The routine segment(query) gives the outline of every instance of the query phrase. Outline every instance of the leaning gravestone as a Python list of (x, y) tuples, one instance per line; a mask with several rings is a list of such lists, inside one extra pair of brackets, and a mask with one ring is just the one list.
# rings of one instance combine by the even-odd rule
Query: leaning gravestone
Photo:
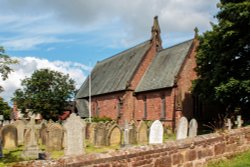
[(1, 130), (1, 135), (3, 142), (3, 148), (8, 149), (12, 149), (17, 147), (17, 129), (14, 125), (8, 124), (10, 125), (5, 125)]
[(181, 117), (179, 121), (179, 123), (177, 127), (177, 133), (176, 138), (177, 140), (182, 139), (183, 139), (187, 138), (188, 126), (188, 121), (186, 117)]
[(46, 150), (49, 151), (58, 151), (62, 149), (63, 141), (63, 132), (64, 134), (63, 127), (61, 125), (57, 123), (55, 123), (51, 124), (48, 128), (47, 126), (47, 131)]
[(110, 129), (107, 136), (108, 136), (107, 140), (108, 144), (107, 142), (108, 147), (109, 145), (111, 146), (120, 145), (121, 143), (121, 135), (122, 137), (121, 133), (121, 129), (117, 126), (119, 125), (114, 124), (111, 128), (110, 126)]
[(32, 116), (29, 122), (26, 126), (26, 130), (24, 136), (24, 144), (25, 148), (22, 154), (22, 157), (27, 158), (38, 158), (38, 155), (40, 151), (37, 141), (38, 141), (37, 129), (40, 129), (40, 125), (36, 125), (35, 120)]
[(84, 153), (84, 144), (83, 131), (85, 134), (85, 125), (79, 116), (78, 116), (74, 113), (72, 113), (68, 119), (67, 119), (63, 125), (63, 126), (65, 129), (65, 134), (66, 138), (65, 143), (65, 154), (66, 156), (71, 155), (80, 155)]
[(159, 144), (163, 143), (163, 132), (164, 132), (162, 123), (158, 120), (157, 120), (155, 121), (154, 121), (150, 128), (149, 140), (149, 144)]
[(25, 126), (25, 122), (21, 120), (18, 120), (14, 122), (13, 125), (17, 128), (18, 138), (18, 145), (23, 145), (24, 141), (24, 136)]
[(147, 124), (143, 121), (141, 121), (138, 126), (137, 131), (137, 140), (138, 144), (147, 144), (148, 142), (148, 129)]
[(197, 136), (198, 123), (197, 123), (196, 119), (192, 119), (189, 124), (189, 137), (193, 137)]

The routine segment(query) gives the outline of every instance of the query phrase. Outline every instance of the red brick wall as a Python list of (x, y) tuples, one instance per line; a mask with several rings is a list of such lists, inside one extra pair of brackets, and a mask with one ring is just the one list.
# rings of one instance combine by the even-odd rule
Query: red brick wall
[(196, 62), (195, 57), (196, 53), (195, 51), (198, 45), (198, 41), (195, 39), (193, 43), (193, 47), (190, 51), (189, 55), (186, 58), (178, 77), (177, 84), (177, 90), (176, 95), (181, 94), (182, 104), (182, 114), (189, 119), (191, 119), (193, 116), (193, 101), (191, 93), (192, 81), (193, 80), (197, 78), (196, 71), (195, 73), (194, 69), (196, 66)]
[(24, 162), (14, 165), (19, 167), (30, 166), (48, 166), (55, 167), (68, 166), (72, 167), (83, 166), (108, 167), (112, 167), (116, 166), (123, 167), (170, 167), (175, 167), (179, 166), (188, 167), (198, 167), (205, 166), (206, 163), (211, 160), (221, 159), (225, 157), (229, 157), (233, 155), (250, 149), (250, 127), (246, 127), (244, 128), (231, 130), (230, 132), (224, 133), (217, 133), (198, 136), (198, 137), (175, 141), (168, 141), (163, 144), (155, 145), (141, 146), (133, 147), (112, 152), (101, 154), (92, 154), (79, 156), (69, 157), (65, 157), (58, 160), (48, 160)]

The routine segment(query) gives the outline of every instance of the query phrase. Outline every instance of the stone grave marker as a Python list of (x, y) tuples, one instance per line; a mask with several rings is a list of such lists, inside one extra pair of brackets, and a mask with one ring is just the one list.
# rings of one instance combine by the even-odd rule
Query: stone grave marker
[(2, 127), (1, 131), (1, 135), (3, 144), (3, 148), (8, 149), (12, 149), (17, 147), (17, 129), (14, 125), (8, 124), (10, 125), (6, 125)]
[(108, 136), (107, 142), (108, 142), (107, 144), (108, 146), (121, 145), (121, 139), (122, 133), (121, 135), (121, 130), (118, 125), (114, 124), (110, 129), (107, 136)]
[(126, 147), (130, 145), (129, 141), (130, 142), (129, 136), (130, 138), (129, 134), (131, 133), (129, 133), (132, 128), (133, 127), (129, 124), (128, 123), (126, 119), (125, 122), (123, 129), (123, 147)]
[(226, 121), (225, 125), (229, 131), (230, 130), (232, 129), (232, 122), (230, 118), (227, 118), (227, 123)]
[(149, 144), (159, 144), (163, 143), (163, 135), (164, 131), (162, 123), (158, 120), (157, 120), (155, 121), (154, 121), (150, 128), (149, 139)]
[(107, 142), (106, 143), (106, 138), (107, 132), (105, 124), (102, 122), (99, 123), (95, 126), (94, 143), (95, 146), (105, 146)]
[(64, 148), (65, 154), (66, 156), (71, 155), (79, 155), (84, 154), (84, 144), (83, 131), (85, 134), (85, 125), (79, 116), (78, 117), (75, 113), (71, 113), (69, 117), (65, 122), (63, 125), (63, 126), (65, 129), (65, 134), (66, 138), (65, 143), (65, 150)]
[(41, 128), (40, 125), (36, 125), (35, 120), (32, 116), (29, 121), (25, 128), (26, 130), (24, 136), (24, 145), (25, 147), (23, 151), (22, 156), (23, 157), (28, 158), (26, 157), (33, 158), (38, 158), (38, 155), (40, 151), (37, 141), (38, 141), (38, 137), (37, 130)]
[(17, 129), (18, 143), (18, 145), (23, 145), (24, 143), (24, 134), (25, 126), (25, 122), (21, 120), (16, 120), (13, 124)]
[(131, 121), (130, 124), (131, 129), (129, 131), (129, 144), (137, 144), (137, 130), (136, 125), (134, 121)]
[(140, 122), (137, 129), (137, 140), (138, 144), (147, 144), (148, 142), (148, 129), (147, 125), (144, 121), (140, 121)]
[(237, 117), (237, 121), (236, 119), (235, 123), (237, 126), (237, 128), (241, 128), (244, 121), (242, 120), (241, 115), (238, 115)]
[(189, 124), (189, 137), (193, 137), (197, 136), (198, 124), (196, 120), (197, 119), (191, 119), (190, 123)]
[(63, 132), (64, 134), (63, 128), (60, 124), (56, 123), (54, 123), (48, 127), (47, 128), (47, 135), (46, 139), (47, 137), (46, 144), (46, 150), (50, 152), (51, 151), (57, 151), (62, 150), (63, 140)]
[(178, 124), (177, 129), (176, 139), (179, 140), (179, 139), (183, 139), (187, 138), (188, 126), (188, 121), (186, 117), (181, 117)]
[(47, 133), (47, 125), (46, 124), (42, 124), (41, 127), (41, 129), (39, 131), (39, 137), (42, 145), (46, 145)]
[(98, 123), (91, 123), (89, 126), (88, 130), (89, 132), (89, 138), (88, 138), (90, 143), (93, 144), (95, 143), (95, 128), (97, 124)]

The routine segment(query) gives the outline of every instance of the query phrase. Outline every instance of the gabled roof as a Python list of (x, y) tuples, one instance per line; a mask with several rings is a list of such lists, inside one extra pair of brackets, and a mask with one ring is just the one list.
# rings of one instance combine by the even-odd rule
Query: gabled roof
[(83, 118), (85, 118), (89, 117), (89, 110), (88, 106), (89, 104), (87, 100), (83, 99), (77, 99), (76, 102), (76, 106), (78, 113), (79, 116)]
[[(104, 60), (96, 64), (96, 65), (91, 74), (91, 94), (92, 96), (97, 95), (125, 90), (126, 90), (127, 86), (139, 65), (144, 56), (151, 46), (150, 41), (147, 41), (127, 50), (116, 55), (110, 58)], [(79, 91), (76, 96), (76, 98), (84, 98), (89, 96), (89, 85), (88, 78), (87, 78), (81, 87)]]
[(160, 51), (155, 57), (152, 63), (140, 82), (135, 91), (136, 92), (140, 92), (159, 89), (166, 88), (174, 86), (175, 78), (178, 74), (190, 49), (192, 45), (193, 40), (189, 40), (184, 42), (166, 49)]

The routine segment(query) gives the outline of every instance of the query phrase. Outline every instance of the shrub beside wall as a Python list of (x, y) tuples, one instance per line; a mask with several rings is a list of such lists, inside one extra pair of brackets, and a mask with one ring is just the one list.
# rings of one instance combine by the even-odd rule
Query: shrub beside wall
[(37, 161), (33, 161), (22, 163), (17, 164), (18, 167), (25, 166), (49, 166), (58, 167), (65, 166), (76, 167), (80, 166), (99, 167), (155, 167), (175, 167), (179, 166), (188, 167), (197, 167), (204, 166), (209, 160), (214, 159), (218, 159), (245, 151), (250, 149), (250, 127), (246, 127), (239, 129), (234, 129), (229, 132), (221, 133), (217, 133), (202, 135), (192, 138), (176, 141), (169, 141), (163, 144), (157, 145), (153, 145), (133, 147), (124, 149), (121, 150), (103, 154), (92, 154), (75, 157), (65, 157), (58, 160)]

